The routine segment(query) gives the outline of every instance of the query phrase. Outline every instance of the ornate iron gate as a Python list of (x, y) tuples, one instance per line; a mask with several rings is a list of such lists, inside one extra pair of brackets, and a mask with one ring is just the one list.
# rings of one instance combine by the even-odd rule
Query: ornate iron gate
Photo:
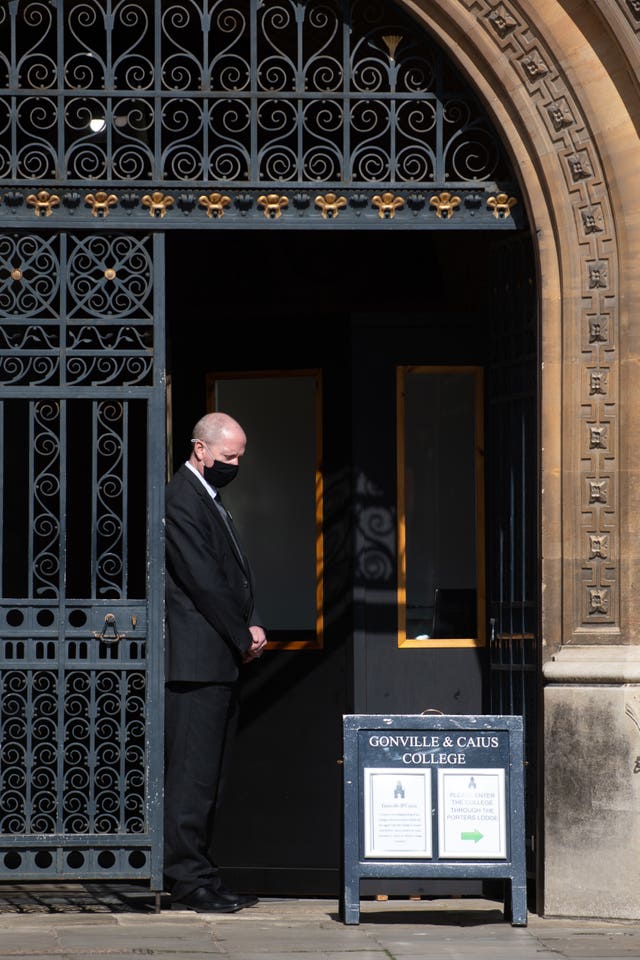
[(147, 879), (157, 892), (162, 886), (161, 778), (162, 774), (162, 621), (163, 545), (160, 524), (165, 475), (164, 420), (164, 317), (155, 277), (163, 270), (161, 235), (38, 233), (0, 236), (0, 437), (0, 508), (2, 583), (0, 623), (0, 879)]
[(540, 609), (538, 596), (540, 580), (537, 537), (538, 507), (537, 321), (533, 279), (530, 274), (533, 257), (529, 241), (519, 240), (502, 245), (495, 287), (491, 328), (491, 353), (487, 379), (487, 605), (489, 624), (490, 713), (523, 716), (525, 736), (525, 822), (527, 838), (527, 873), (535, 877), (538, 774), (537, 764)]

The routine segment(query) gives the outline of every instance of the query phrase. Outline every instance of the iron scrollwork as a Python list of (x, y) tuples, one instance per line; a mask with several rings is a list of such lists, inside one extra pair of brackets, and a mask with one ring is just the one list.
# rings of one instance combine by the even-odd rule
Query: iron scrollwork
[[(221, 0), (213, 8), (204, 0), (166, 5), (123, 0), (111, 10), (98, 0), (49, 4), (30, 0), (9, 6), (0, 25), (8, 58), (0, 82), (0, 181), (144, 184), (160, 187), (215, 183), (271, 189), (277, 184), (323, 185), (336, 191), (347, 185), (443, 185), (504, 179), (508, 169), (498, 138), (466, 81), (448, 65), (436, 44), (401, 9), (369, 0)], [(37, 212), (48, 217), (52, 208), (43, 201)], [(95, 216), (108, 214), (108, 206), (98, 205)], [(156, 204), (152, 215), (164, 216)]]

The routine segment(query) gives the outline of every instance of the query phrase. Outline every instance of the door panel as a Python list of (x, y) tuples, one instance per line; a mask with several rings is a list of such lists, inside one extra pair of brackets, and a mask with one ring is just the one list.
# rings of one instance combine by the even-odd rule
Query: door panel
[[(360, 315), (353, 326), (354, 423), (359, 424), (354, 436), (355, 479), (356, 595), (356, 713), (409, 713), (432, 709), (447, 713), (482, 713), (483, 681), (486, 653), (481, 645), (457, 649), (450, 640), (398, 645), (403, 620), (396, 600), (401, 571), (397, 554), (397, 455), (402, 446), (396, 439), (396, 378), (399, 364), (424, 364), (431, 360), (446, 368), (460, 357), (470, 369), (482, 359), (484, 346), (478, 330), (468, 329), (465, 317), (435, 313), (418, 326), (410, 314)], [(420, 437), (408, 434), (402, 439), (405, 447), (420, 443)], [(460, 330), (459, 353), (453, 351), (455, 326)], [(438, 330), (447, 326), (447, 337), (438, 338)], [(454, 532), (442, 531), (442, 537), (453, 538)], [(425, 491), (415, 490), (414, 496), (426, 496)], [(435, 461), (430, 469), (435, 473), (440, 467)], [(446, 641), (448, 650), (438, 646)], [(426, 551), (434, 545), (425, 542)]]

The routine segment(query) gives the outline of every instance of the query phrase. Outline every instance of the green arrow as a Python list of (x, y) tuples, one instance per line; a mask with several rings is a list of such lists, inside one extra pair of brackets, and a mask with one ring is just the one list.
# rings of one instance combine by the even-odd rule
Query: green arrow
[(476, 828), (473, 832), (461, 832), (461, 840), (472, 840), (476, 842), (483, 838), (483, 834)]

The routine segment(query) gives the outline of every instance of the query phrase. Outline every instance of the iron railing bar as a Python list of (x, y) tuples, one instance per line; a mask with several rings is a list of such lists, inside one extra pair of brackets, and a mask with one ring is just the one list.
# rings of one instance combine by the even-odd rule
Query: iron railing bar
[[(56, 667), (57, 683), (57, 740), (59, 747), (56, 753), (56, 831), (62, 832), (64, 823), (65, 775), (65, 766), (67, 742), (65, 723), (66, 686), (67, 680), (66, 665), (67, 653), (64, 632), (65, 621), (64, 610), (64, 597), (67, 572), (66, 568), (67, 554), (65, 538), (67, 534), (66, 513), (67, 470), (61, 459), (68, 450), (65, 441), (68, 435), (68, 400), (58, 400), (58, 443), (60, 486), (58, 511), (59, 523), (59, 557), (60, 571), (58, 605), (60, 619), (57, 663)], [(64, 343), (64, 321), (66, 302), (61, 296), (60, 313), (61, 343)], [(61, 292), (65, 289), (63, 283)]]
[[(351, 94), (351, 36), (350, 13), (350, 0), (342, 0), (342, 75), (344, 82), (344, 88), (342, 92), (341, 109), (345, 118), (349, 115), (349, 105)], [(351, 124), (344, 122), (342, 134), (343, 152), (343, 175), (345, 179), (350, 179), (352, 175), (351, 136)]]
[(99, 495), (98, 480), (99, 468), (98, 470), (99, 435), (98, 431), (99, 423), (98, 409), (100, 401), (100, 394), (97, 398), (92, 398), (91, 407), (91, 489), (92, 493), (91, 502), (90, 537), (90, 586), (89, 597), (94, 600), (98, 597), (97, 588), (97, 533), (99, 517), (98, 512), (98, 499)]
[(350, 89), (341, 91), (296, 89), (290, 90), (262, 90), (255, 88), (249, 92), (223, 89), (206, 90), (186, 89), (158, 89), (151, 92), (144, 90), (110, 90), (107, 95), (104, 88), (75, 88), (51, 86), (43, 89), (30, 88), (0, 87), (0, 96), (14, 96), (22, 100), (36, 98), (60, 101), (58, 112), (63, 115), (65, 110), (60, 108), (65, 101), (85, 99), (91, 97), (104, 101), (137, 100), (160, 105), (162, 101), (175, 99), (200, 101), (215, 100), (250, 101), (257, 100), (330, 100), (338, 102), (349, 101), (390, 101), (399, 100), (439, 102), (439, 95), (428, 91), (363, 91)]
[(96, 811), (96, 778), (95, 774), (98, 766), (97, 761), (96, 734), (98, 711), (97, 699), (98, 695), (97, 679), (104, 671), (93, 669), (88, 671), (89, 685), (87, 699), (87, 728), (89, 741), (87, 751), (87, 771), (89, 780), (87, 786), (87, 813), (88, 829), (95, 833)]
[[(4, 598), (5, 584), (4, 579), (4, 546), (5, 524), (5, 481), (4, 470), (0, 470), (0, 595)], [(0, 451), (6, 450), (5, 441), (5, 424), (6, 410), (4, 400), (0, 399)]]
[(129, 446), (129, 414), (130, 404), (125, 402), (123, 414), (122, 439), (122, 465), (121, 469), (122, 495), (122, 510), (121, 515), (123, 519), (122, 528), (122, 540), (121, 557), (123, 570), (121, 587), (120, 598), (128, 596), (129, 588), (129, 527), (126, 519), (129, 515), (129, 475), (130, 471)]
[[(523, 639), (520, 645), (521, 657), (520, 693), (525, 727), (527, 711), (526, 697), (525, 674), (523, 668), (525, 661), (525, 646), (524, 637), (526, 630), (525, 615), (524, 617), (527, 584), (526, 549), (527, 538), (526, 533), (526, 494), (527, 458), (525, 410), (521, 407), (520, 418), (520, 459), (521, 479), (520, 502), (520, 543), (521, 565), (521, 598), (522, 606), (520, 612), (520, 626)], [(525, 762), (526, 758), (526, 743), (525, 745)]]
[(155, 838), (147, 832), (132, 834), (110, 834), (96, 833), (74, 834), (62, 832), (29, 835), (26, 845), (24, 835), (2, 834), (2, 849), (6, 848), (43, 847), (67, 847), (76, 848), (97, 846), (101, 847), (121, 847), (125, 849), (152, 848)]
[[(25, 774), (27, 774), (34, 752), (34, 718), (35, 714), (34, 703), (34, 684), (33, 680), (36, 670), (26, 670), (25, 717), (24, 717), (25, 739)], [(32, 832), (32, 821), (34, 805), (33, 791), (34, 787), (34, 778), (27, 775), (25, 779), (24, 794), (24, 829), (27, 834)]]
[[(260, 181), (260, 158), (257, 109), (253, 106), (250, 111), (250, 181)], [(255, 12), (257, 5), (257, 0), (251, 0), (250, 33), (250, 56), (249, 60), (250, 70), (251, 102), (253, 102), (253, 95), (257, 90), (256, 65), (258, 61), (257, 30), (257, 16)], [(212, 99), (216, 96), (212, 93)]]
[[(32, 599), (36, 595), (34, 573), (35, 551), (34, 536), (35, 510), (34, 497), (29, 497), (28, 514), (28, 533), (27, 574), (29, 582), (28, 591), (28, 600)], [(36, 465), (35, 460), (35, 445), (36, 441), (35, 426), (35, 420), (37, 409), (37, 401), (33, 400), (29, 405), (29, 445), (28, 468), (28, 490), (36, 491), (35, 476)]]
[[(127, 744), (125, 739), (121, 744), (118, 767), (118, 778), (119, 788), (117, 792), (119, 805), (118, 820), (118, 832), (122, 834), (127, 832), (126, 808), (128, 796), (126, 786), (127, 782), (126, 771)], [(119, 715), (118, 719), (119, 729), (123, 732), (127, 730), (127, 717), (128, 685), (130, 674), (128, 670), (118, 670)]]
[[(59, 426), (59, 464), (60, 484), (59, 507), (59, 552), (60, 556), (59, 565), (58, 590), (58, 664), (63, 667), (66, 662), (67, 656), (65, 641), (67, 624), (65, 595), (68, 570), (68, 551), (67, 547), (68, 525), (67, 520), (68, 514), (67, 507), (68, 489), (67, 480), (71, 470), (70, 458), (78, 451), (70, 451), (68, 444), (68, 408), (70, 399), (58, 400), (60, 421)], [(65, 452), (69, 458), (66, 463), (61, 462)], [(64, 316), (64, 308), (60, 311)]]

